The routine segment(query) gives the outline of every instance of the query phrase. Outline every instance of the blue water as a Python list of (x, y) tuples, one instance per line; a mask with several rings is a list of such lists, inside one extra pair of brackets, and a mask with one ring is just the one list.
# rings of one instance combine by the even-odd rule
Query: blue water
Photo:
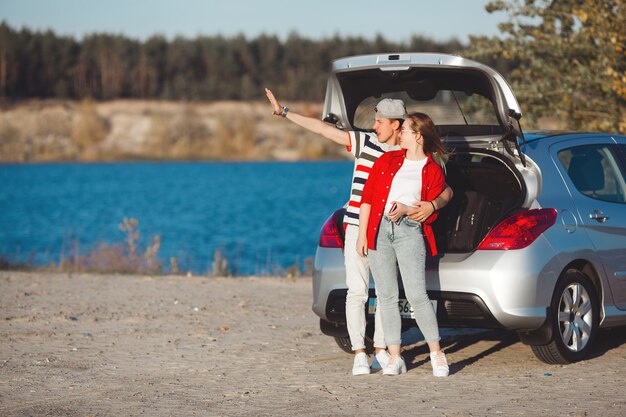
[(320, 228), (327, 217), (348, 199), (352, 162), (312, 162), (204, 163), (135, 163), (0, 165), (0, 255), (13, 262), (30, 261), (36, 264), (59, 263), (62, 250), (67, 253), (73, 241), (78, 241), (79, 252), (86, 253), (101, 243), (113, 244), (122, 242), (125, 236), (118, 227), (124, 217), (134, 217), (139, 221), (140, 243), (145, 247), (156, 234), (161, 237), (160, 259), (168, 266), (170, 257), (175, 257), (182, 269), (198, 274), (211, 273), (214, 252), (219, 249), (229, 261), (229, 269), (236, 275), (280, 273), (282, 269), (297, 264), (302, 270), (306, 259), (314, 256)]

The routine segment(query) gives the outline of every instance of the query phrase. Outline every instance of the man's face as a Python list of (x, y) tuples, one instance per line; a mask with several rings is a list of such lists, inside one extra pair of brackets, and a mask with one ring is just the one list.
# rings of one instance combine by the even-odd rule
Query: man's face
[(378, 138), (381, 143), (388, 143), (392, 145), (396, 144), (397, 140), (397, 130), (395, 129), (399, 123), (395, 120), (384, 118), (376, 118), (373, 128)]

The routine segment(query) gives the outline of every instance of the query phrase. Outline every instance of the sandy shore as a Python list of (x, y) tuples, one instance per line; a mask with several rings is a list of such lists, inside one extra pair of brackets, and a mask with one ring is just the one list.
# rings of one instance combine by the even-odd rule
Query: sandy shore
[(623, 387), (626, 383), (626, 330), (618, 329), (601, 332), (591, 359), (565, 367), (542, 364), (513, 334), (496, 331), (446, 331), (443, 342), (452, 365), (450, 379), (433, 379), (425, 348), (415, 331), (406, 335), (407, 343), (404, 352), (410, 372), (397, 378), (375, 374), (356, 378), (350, 375), (351, 357), (339, 350), (332, 339), (319, 333), (317, 317), (311, 312), (311, 292), (309, 279), (249, 278), (244, 279), (15, 273), (0, 271), (0, 416), (239, 416), (311, 415), (480, 416), (486, 415), (573, 416), (624, 416), (626, 411)]

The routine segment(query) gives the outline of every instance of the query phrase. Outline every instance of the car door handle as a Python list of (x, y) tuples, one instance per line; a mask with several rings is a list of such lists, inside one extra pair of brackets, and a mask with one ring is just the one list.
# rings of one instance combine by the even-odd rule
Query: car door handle
[(591, 220), (592, 219), (593, 219), (601, 223), (603, 223), (610, 218), (606, 215), (600, 210), (595, 210), (589, 215)]

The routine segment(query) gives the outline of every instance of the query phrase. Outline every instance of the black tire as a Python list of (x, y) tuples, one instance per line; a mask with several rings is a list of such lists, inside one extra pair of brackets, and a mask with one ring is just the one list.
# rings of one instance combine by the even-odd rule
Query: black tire
[(566, 364), (580, 361), (587, 356), (597, 333), (599, 322), (599, 300), (595, 288), (588, 277), (578, 270), (568, 270), (559, 280), (555, 289), (552, 300), (549, 319), (552, 327), (552, 335), (551, 340), (548, 344), (531, 346), (533, 352), (539, 360), (549, 364)]
[(353, 353), (350, 340), (349, 337), (334, 337), (334, 339), (337, 344), (344, 352), (349, 353)]
[[(351, 342), (349, 337), (334, 337), (336, 343), (344, 352), (352, 354), (353, 352)], [(366, 353), (370, 354), (374, 352), (373, 339), (366, 334), (365, 339)]]

